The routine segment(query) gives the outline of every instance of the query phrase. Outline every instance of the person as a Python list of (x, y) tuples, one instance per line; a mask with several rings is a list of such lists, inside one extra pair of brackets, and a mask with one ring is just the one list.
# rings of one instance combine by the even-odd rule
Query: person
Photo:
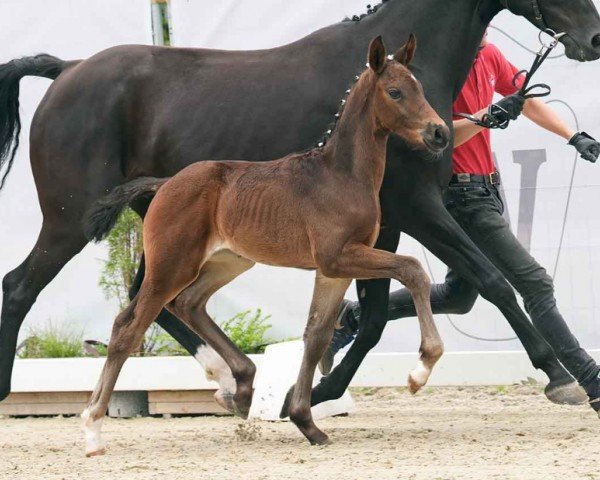
[[(454, 117), (455, 149), (453, 153), (453, 176), (444, 198), (446, 208), (480, 249), (504, 275), (524, 299), (525, 306), (535, 325), (554, 349), (559, 359), (587, 392), (592, 407), (600, 414), (600, 367), (581, 347), (571, 332), (556, 306), (553, 281), (546, 272), (517, 240), (503, 216), (504, 208), (498, 189), (500, 178), (493, 161), (489, 129), (464, 118)], [(454, 112), (471, 113), (481, 120), (488, 111), (495, 91), (504, 96), (491, 111), (500, 123), (514, 120), (522, 113), (536, 124), (568, 141), (585, 160), (595, 162), (600, 154), (600, 144), (586, 133), (573, 131), (544, 101), (534, 98), (524, 99), (518, 91), (524, 81), (524, 76), (517, 77), (518, 70), (507, 60), (496, 46), (488, 42), (486, 33), (475, 61), (464, 86), (454, 105)], [(478, 295), (477, 289), (450, 269), (444, 283), (432, 286), (431, 300), (434, 313), (464, 314), (471, 310)], [(319, 365), (322, 372), (327, 373), (331, 370), (335, 354), (353, 341), (360, 326), (360, 303), (343, 300), (333, 338)], [(412, 299), (406, 288), (391, 293), (389, 301), (389, 320), (417, 315)]]

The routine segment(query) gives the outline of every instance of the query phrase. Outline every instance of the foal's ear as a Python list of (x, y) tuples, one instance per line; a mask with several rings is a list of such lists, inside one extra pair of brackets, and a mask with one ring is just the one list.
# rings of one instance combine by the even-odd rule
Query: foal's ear
[(379, 74), (383, 71), (386, 63), (386, 50), (381, 35), (371, 41), (369, 48), (369, 53), (368, 60), (370, 68), (376, 73)]
[(399, 62), (405, 66), (408, 66), (411, 62), (414, 56), (416, 49), (417, 45), (417, 41), (415, 35), (411, 33), (408, 40), (405, 45), (401, 47), (395, 55), (394, 58)]

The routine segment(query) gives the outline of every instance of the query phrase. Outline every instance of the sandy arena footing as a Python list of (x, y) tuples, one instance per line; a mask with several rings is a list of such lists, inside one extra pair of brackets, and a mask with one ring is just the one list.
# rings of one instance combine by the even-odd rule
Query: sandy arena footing
[(598, 458), (600, 421), (589, 407), (556, 406), (547, 401), (538, 386), (459, 388), (427, 388), (413, 398), (404, 389), (354, 390), (358, 409), (350, 416), (329, 419), (318, 423), (329, 435), (334, 444), (324, 447), (311, 447), (291, 423), (245, 423), (230, 417), (107, 419), (103, 429), (108, 448), (104, 457), (85, 458), (81, 421), (77, 418), (0, 418), (0, 479), (22, 480), (110, 480), (191, 479), (195, 480), (264, 479), (406, 480), (557, 479), (600, 479)]

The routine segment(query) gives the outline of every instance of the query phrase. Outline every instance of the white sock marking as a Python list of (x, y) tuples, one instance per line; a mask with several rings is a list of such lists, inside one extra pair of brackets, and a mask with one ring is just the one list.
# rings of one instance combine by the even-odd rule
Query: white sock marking
[(101, 452), (105, 449), (105, 444), (101, 437), (101, 428), (104, 417), (102, 417), (97, 420), (92, 420), (88, 407), (86, 408), (81, 415), (84, 422), (84, 428), (86, 447), (85, 451), (87, 456), (88, 455)]
[(229, 394), (233, 395), (236, 391), (236, 382), (229, 367), (226, 363), (212, 348), (207, 345), (201, 345), (198, 349), (194, 357), (202, 366), (205, 370), (207, 379), (218, 381), (222, 394)]
[(431, 373), (431, 370), (427, 368), (421, 360), (419, 360), (416, 367), (412, 370), (410, 375), (414, 382), (421, 386), (425, 385)]

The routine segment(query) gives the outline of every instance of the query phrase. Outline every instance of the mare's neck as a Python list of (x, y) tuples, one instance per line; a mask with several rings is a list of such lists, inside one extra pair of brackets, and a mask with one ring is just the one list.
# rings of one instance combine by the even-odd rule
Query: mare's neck
[(357, 25), (361, 31), (362, 44), (377, 35), (382, 35), (390, 49), (395, 49), (405, 42), (410, 32), (415, 34), (419, 42), (418, 52), (411, 68), (427, 87), (440, 84), (452, 86), (454, 97), (459, 93), (475, 58), (479, 44), (488, 24), (501, 9), (499, 0), (419, 0), (416, 8), (414, 0), (390, 0), (374, 14), (364, 18)]

